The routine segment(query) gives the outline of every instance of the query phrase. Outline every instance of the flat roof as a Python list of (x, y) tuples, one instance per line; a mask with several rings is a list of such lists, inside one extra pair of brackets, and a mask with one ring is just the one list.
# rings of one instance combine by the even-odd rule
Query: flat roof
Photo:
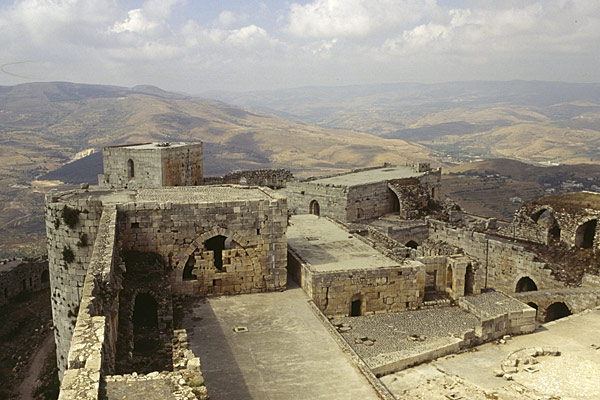
[(59, 201), (66, 201), (70, 199), (86, 199), (90, 198), (99, 200), (106, 204), (158, 202), (157, 203), (187, 204), (204, 203), (217, 203), (243, 201), (278, 200), (284, 196), (269, 189), (253, 186), (227, 185), (209, 186), (187, 186), (150, 189), (97, 190), (77, 190), (58, 194)]
[(290, 225), (287, 231), (287, 243), (303, 260), (309, 263), (315, 272), (362, 269), (373, 269), (389, 267), (400, 267), (401, 264), (385, 256), (361, 240), (355, 237), (328, 219), (312, 215), (293, 215), (290, 220)]
[(107, 147), (110, 148), (117, 148), (138, 149), (142, 150), (157, 149), (164, 149), (195, 145), (202, 144), (199, 142), (194, 143), (178, 142), (155, 142), (151, 143), (129, 144), (124, 145), (114, 146)]
[(353, 172), (341, 175), (325, 178), (315, 180), (310, 182), (322, 184), (330, 184), (344, 186), (353, 186), (398, 179), (423, 176), (425, 172), (416, 172), (411, 166), (394, 166), (392, 167), (385, 167), (357, 172)]

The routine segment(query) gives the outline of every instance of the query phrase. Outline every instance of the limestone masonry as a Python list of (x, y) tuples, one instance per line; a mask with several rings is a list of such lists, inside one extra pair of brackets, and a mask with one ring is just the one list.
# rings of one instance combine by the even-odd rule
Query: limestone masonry
[[(523, 205), (511, 223), (467, 214), (441, 194), (441, 169), (432, 169), (428, 163), (368, 168), (334, 176), (296, 181), (288, 170), (239, 171), (217, 178), (203, 178), (202, 144), (150, 143), (104, 148), (104, 171), (97, 187), (47, 194), (45, 207), (49, 277), (62, 400), (116, 398), (142, 387), (170, 393), (173, 398), (208, 398), (200, 361), (188, 345), (187, 331), (180, 329), (187, 299), (286, 291), (289, 275), (307, 295), (320, 318), (367, 318), (389, 313), (400, 316), (412, 312), (441, 317), (453, 315), (468, 322), (449, 337), (429, 342), (425, 335), (402, 339), (415, 341), (418, 350), (364, 350), (375, 343), (366, 336), (349, 339), (347, 323), (326, 323), (340, 341), (351, 340), (349, 352), (365, 352), (366, 365), (356, 355), (357, 365), (381, 398), (389, 398), (386, 389), (376, 378), (433, 358), (508, 335), (533, 332), (537, 322), (548, 321), (600, 305), (600, 279), (598, 275), (600, 195), (587, 193), (553, 196)], [(18, 289), (42, 286), (49, 278), (40, 270), (3, 281), (4, 298), (12, 297)], [(247, 327), (238, 326), (233, 332), (242, 334)]]

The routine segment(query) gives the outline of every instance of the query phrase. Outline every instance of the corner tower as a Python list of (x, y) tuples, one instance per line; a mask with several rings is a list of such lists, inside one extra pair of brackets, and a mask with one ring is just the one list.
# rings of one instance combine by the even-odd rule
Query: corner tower
[(197, 186), (203, 184), (203, 165), (202, 161), (203, 153), (202, 143), (189, 144), (185, 143), (175, 143), (161, 142), (107, 147), (103, 148), (103, 156), (104, 174), (100, 174), (98, 181), (100, 187), (113, 189), (124, 188), (134, 189), (139, 188), (157, 188), (177, 186)]

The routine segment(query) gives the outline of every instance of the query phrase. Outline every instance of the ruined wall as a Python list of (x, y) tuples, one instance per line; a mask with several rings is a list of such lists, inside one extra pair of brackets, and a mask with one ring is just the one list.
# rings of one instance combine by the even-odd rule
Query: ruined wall
[[(163, 186), (163, 165), (162, 161), (161, 148), (142, 150), (129, 147), (108, 147), (103, 149), (103, 167), (104, 174), (100, 174), (98, 180), (98, 186), (108, 188), (157, 188)], [(128, 160), (132, 160), (134, 167), (134, 176), (130, 178), (128, 175)]]
[(48, 263), (47, 259), (37, 259), (3, 260), (0, 264), (0, 305), (7, 304), (11, 298), (23, 293), (37, 291), (48, 288), (50, 284), (49, 279)]
[(288, 260), (288, 267), (295, 280), (300, 276), (299, 283), (318, 308), (328, 317), (350, 316), (351, 312), (351, 303), (360, 299), (360, 315), (366, 315), (410, 309), (415, 309), (421, 306), (424, 292), (425, 278), (425, 272), (424, 265), (418, 262), (411, 261), (397, 267), (324, 272), (314, 272), (309, 265), (303, 262), (297, 254), (290, 250)]
[(500, 238), (466, 229), (453, 227), (443, 222), (434, 220), (428, 220), (430, 233), (429, 234), (430, 239), (445, 242), (451, 245), (464, 249), (465, 253), (477, 259), (481, 265), (485, 279), (484, 287), (496, 288), (510, 293), (515, 291), (518, 280), (524, 277), (530, 277), (536, 284), (538, 289), (562, 287), (561, 283), (552, 278), (550, 269), (545, 268), (546, 264), (537, 260), (537, 256), (520, 245), (506, 241)]
[[(244, 200), (194, 204), (150, 203), (125, 203), (118, 206), (121, 216), (119, 223), (119, 232), (123, 245), (123, 249), (157, 253), (163, 257), (171, 271), (171, 285), (174, 294), (200, 295), (216, 295), (250, 293), (285, 289), (286, 282), (286, 246), (285, 233), (287, 226), (287, 210), (285, 198), (274, 198), (270, 200)], [(231, 239), (230, 248), (222, 251), (222, 267), (219, 271), (215, 266), (214, 252), (205, 248), (205, 242), (217, 235)], [(191, 273), (196, 278), (184, 280), (184, 270), (187, 263), (194, 263)]]
[(418, 246), (421, 246), (424, 241), (429, 237), (429, 230), (427, 225), (424, 221), (412, 222), (406, 221), (406, 223), (388, 227), (386, 234), (395, 240), (405, 245), (409, 242), (412, 241), (416, 242)]
[(161, 149), (162, 167), (162, 186), (166, 187), (173, 186), (197, 186), (203, 184), (203, 150), (202, 143), (198, 143), (177, 147), (166, 147)]
[(52, 311), (59, 372), (61, 376), (66, 367), (67, 357), (79, 308), (88, 265), (92, 257), (93, 245), (96, 238), (102, 212), (101, 202), (87, 199), (84, 191), (74, 191), (75, 196), (68, 201), (63, 201), (55, 194), (47, 194), (46, 199), (46, 208), (45, 213), (47, 240), (47, 245)]
[(293, 175), (289, 170), (283, 169), (259, 169), (257, 170), (247, 170), (231, 172), (223, 176), (215, 177), (206, 177), (204, 180), (206, 185), (217, 184), (240, 184), (260, 186), (265, 186), (274, 189), (285, 188), (288, 182), (293, 181)]

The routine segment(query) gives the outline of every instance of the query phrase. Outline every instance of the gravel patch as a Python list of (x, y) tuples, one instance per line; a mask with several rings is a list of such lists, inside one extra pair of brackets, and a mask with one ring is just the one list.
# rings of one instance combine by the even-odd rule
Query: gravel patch
[(400, 312), (357, 317), (348, 317), (335, 319), (331, 322), (338, 327), (342, 336), (363, 360), (372, 368), (380, 364), (384, 360), (391, 361), (445, 345), (452, 341), (457, 337), (462, 337), (463, 333), (475, 328), (479, 321), (477, 317), (457, 307), (443, 307), (441, 308)]
[(520, 311), (526, 308), (523, 303), (515, 299), (500, 292), (493, 291), (474, 296), (469, 296), (460, 300), (471, 305), (469, 309), (475, 312), (478, 316), (491, 317), (502, 314), (507, 314), (505, 313)]

